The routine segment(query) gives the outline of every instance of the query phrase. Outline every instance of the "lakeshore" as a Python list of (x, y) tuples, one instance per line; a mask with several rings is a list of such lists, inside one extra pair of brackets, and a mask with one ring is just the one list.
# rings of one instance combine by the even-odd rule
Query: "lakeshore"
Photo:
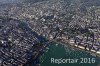
[[(70, 48), (67, 44), (65, 47), (65, 44), (57, 43), (53, 42), (55, 43), (53, 43), (47, 48), (45, 52), (41, 57), (40, 62), (41, 60), (40, 66), (47, 66), (45, 65), (54, 66), (64, 66), (69, 65), (67, 66), (71, 65), (69, 66), (76, 66), (74, 65), (81, 66), (79, 65), (90, 66), (96, 66), (100, 65), (100, 61), (99, 63), (100, 59), (100, 57), (96, 57), (87, 52), (80, 49), (79, 51), (79, 48), (77, 48), (73, 47), (73, 49), (70, 45)], [(55, 63), (51, 63), (51, 58), (62, 59), (60, 58), (65, 59), (70, 59), (68, 58), (75, 59), (73, 58), (79, 59), (79, 61), (76, 63), (63, 63), (59, 64)], [(85, 63), (79, 64), (80, 61), (80, 58), (89, 58), (93, 59), (91, 58), (97, 59), (95, 61), (97, 62), (93, 63)]]
[[(96, 57), (100, 57), (100, 52), (98, 51), (96, 52), (95, 50), (92, 50), (90, 51), (89, 48), (87, 48), (85, 49), (85, 47), (81, 46), (79, 46), (73, 42), (70, 43), (70, 41), (68, 42), (68, 41), (61, 41), (60, 42), (56, 40), (53, 40), (52, 42), (58, 43), (58, 44), (64, 45), (65, 47), (69, 47), (73, 49), (81, 50), (81, 51), (84, 51)], [(70, 43), (70, 44), (69, 44)]]

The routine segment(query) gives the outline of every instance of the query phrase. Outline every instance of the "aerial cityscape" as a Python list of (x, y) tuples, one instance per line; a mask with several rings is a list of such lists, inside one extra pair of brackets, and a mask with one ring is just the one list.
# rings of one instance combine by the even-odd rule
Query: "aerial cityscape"
[[(73, 64), (76, 62), (71, 62), (71, 60), (76, 60), (77, 62), (76, 61), (77, 66), (100, 66), (100, 0), (0, 0), (0, 66), (48, 66), (69, 66), (68, 64)], [(65, 60), (66, 58), (66, 64), (62, 61), (61, 60), (61, 59)], [(82, 58), (83, 62), (80, 61)], [(74, 66), (75, 65), (70, 65), (70, 66)], [(58, 58), (56, 59), (56, 60), (54, 58)], [(60, 62), (59, 59), (59, 57), (60, 58)], [(58, 61), (56, 61), (57, 60), (58, 59)]]

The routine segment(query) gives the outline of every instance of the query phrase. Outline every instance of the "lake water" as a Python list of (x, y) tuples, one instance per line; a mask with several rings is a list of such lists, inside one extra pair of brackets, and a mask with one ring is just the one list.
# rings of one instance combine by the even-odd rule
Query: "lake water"
[[(65, 48), (64, 45), (60, 44), (54, 44), (56, 43), (52, 44), (46, 49), (45, 53), (41, 56), (40, 61), (41, 61), (40, 66), (100, 66), (100, 58), (95, 57), (84, 51), (77, 49), (74, 48), (73, 50), (72, 48), (67, 46)], [(56, 64), (51, 63), (51, 58), (61, 59), (59, 58), (68, 59), (69, 58), (74, 59), (75, 58), (80, 60), (76, 63), (71, 63), (73, 64), (70, 63)], [(81, 59), (79, 58), (88, 58), (92, 59), (90, 60), (95, 59), (95, 63), (80, 63)]]

